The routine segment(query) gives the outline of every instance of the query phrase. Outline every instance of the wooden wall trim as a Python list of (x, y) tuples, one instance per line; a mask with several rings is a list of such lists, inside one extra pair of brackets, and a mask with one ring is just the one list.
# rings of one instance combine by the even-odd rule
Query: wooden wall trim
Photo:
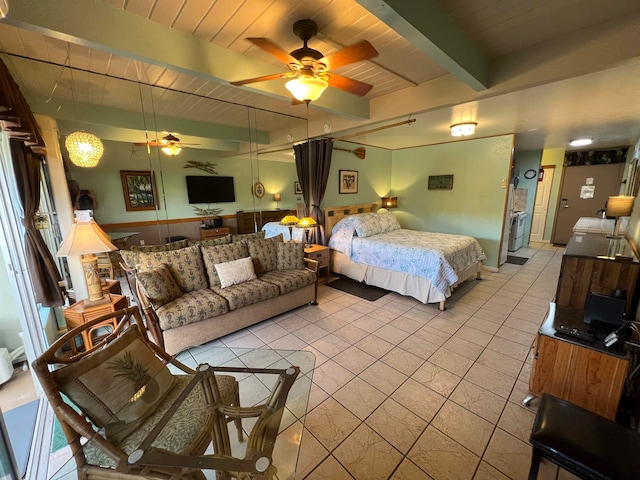
[[(203, 217), (197, 217), (195, 218), (162, 219), (155, 220), (119, 223), (104, 224), (100, 224), (100, 227), (105, 230), (129, 228), (142, 227), (149, 226), (173, 224), (200, 222), (202, 221)], [(221, 218), (227, 220), (231, 219), (236, 220), (236, 214), (232, 214), (230, 215), (222, 215)]]

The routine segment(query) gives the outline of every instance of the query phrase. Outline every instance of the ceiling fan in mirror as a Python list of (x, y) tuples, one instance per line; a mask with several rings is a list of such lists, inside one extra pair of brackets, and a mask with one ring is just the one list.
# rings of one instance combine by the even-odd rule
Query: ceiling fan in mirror
[(163, 152), (164, 153), (171, 156), (174, 156), (180, 153), (183, 147), (184, 146), (197, 145), (199, 144), (181, 142), (179, 138), (171, 133), (169, 133), (163, 137), (159, 140), (150, 140), (147, 142), (134, 142), (134, 145), (137, 146), (160, 147)]
[(297, 100), (307, 103), (318, 99), (325, 89), (329, 86), (360, 96), (366, 95), (374, 86), (333, 73), (334, 69), (378, 56), (378, 52), (368, 41), (364, 40), (326, 56), (321, 52), (309, 47), (307, 42), (317, 34), (317, 26), (315, 22), (309, 19), (295, 21), (292, 32), (303, 41), (303, 46), (291, 52), (287, 52), (267, 38), (247, 38), (250, 42), (274, 56), (286, 64), (290, 71), (232, 82), (231, 85), (240, 86), (257, 82), (273, 80), (282, 78), (289, 79), (285, 86)]

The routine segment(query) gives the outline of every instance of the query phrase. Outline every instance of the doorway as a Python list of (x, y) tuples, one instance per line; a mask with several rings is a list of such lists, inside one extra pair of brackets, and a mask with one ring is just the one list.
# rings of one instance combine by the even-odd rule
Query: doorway
[(555, 172), (555, 166), (551, 165), (546, 166), (542, 165), (543, 175), (542, 181), (538, 181), (537, 186), (531, 225), (530, 232), (530, 242), (542, 242), (543, 240), (547, 217), (553, 179)]
[(604, 209), (609, 196), (618, 195), (626, 163), (571, 166), (564, 168), (552, 239), (554, 244), (567, 244), (573, 233), (573, 227), (580, 217), (596, 217), (599, 211)]

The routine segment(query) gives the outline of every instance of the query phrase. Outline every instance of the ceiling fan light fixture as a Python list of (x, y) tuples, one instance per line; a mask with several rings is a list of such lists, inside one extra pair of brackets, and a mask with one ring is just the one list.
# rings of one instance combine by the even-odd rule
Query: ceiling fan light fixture
[(71, 162), (75, 165), (81, 167), (88, 168), (97, 166), (104, 152), (104, 148), (102, 143), (99, 138), (92, 134), (82, 131), (76, 131), (67, 136), (65, 140), (65, 147), (67, 148)]
[(182, 147), (176, 144), (171, 144), (161, 147), (162, 152), (166, 154), (167, 155), (174, 156), (180, 153), (182, 149)]
[(317, 100), (328, 86), (326, 81), (311, 75), (301, 75), (300, 77), (287, 81), (285, 86), (297, 100), (304, 102), (309, 102)]
[(574, 147), (591, 145), (593, 141), (591, 138), (580, 138), (576, 139), (572, 139), (569, 143), (570, 146)]
[(468, 136), (475, 134), (475, 129), (478, 124), (475, 122), (466, 122), (462, 123), (455, 124), (450, 126), (451, 134), (453, 137)]

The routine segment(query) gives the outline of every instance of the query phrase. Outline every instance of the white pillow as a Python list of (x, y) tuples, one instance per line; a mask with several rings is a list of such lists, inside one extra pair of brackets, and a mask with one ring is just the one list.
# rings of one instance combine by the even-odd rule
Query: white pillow
[(220, 280), (221, 288), (225, 288), (234, 285), (242, 283), (257, 278), (255, 272), (253, 262), (250, 256), (240, 259), (214, 265)]

